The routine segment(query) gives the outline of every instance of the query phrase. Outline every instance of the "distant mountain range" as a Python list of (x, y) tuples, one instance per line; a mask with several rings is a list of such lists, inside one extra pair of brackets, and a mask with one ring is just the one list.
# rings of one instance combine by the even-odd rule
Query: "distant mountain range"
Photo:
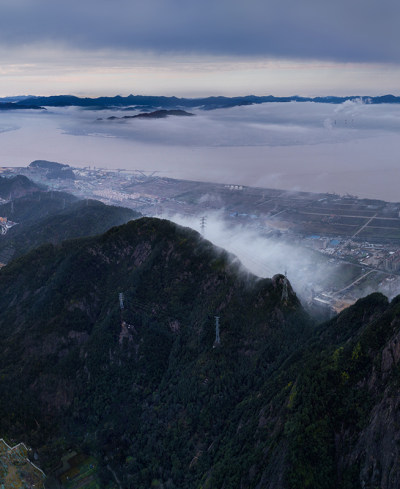
[(37, 109), (35, 110), (41, 109), (46, 110), (45, 108), (34, 104), (25, 104), (21, 102), (15, 103), (17, 102), (4, 102), (0, 100), (0, 110), (14, 110), (33, 109)]
[(46, 107), (61, 107), (74, 106), (94, 109), (115, 108), (135, 109), (178, 108), (198, 108), (206, 110), (256, 104), (276, 102), (308, 102), (338, 104), (348, 101), (360, 100), (364, 103), (371, 104), (400, 104), (400, 96), (387, 95), (373, 97), (365, 96), (352, 96), (338, 97), (334, 96), (318, 97), (303, 97), (299, 96), (277, 97), (271, 95), (265, 96), (256, 96), (252, 95), (235, 97), (225, 97), (221, 96), (201, 98), (185, 98), (157, 96), (130, 95), (126, 97), (118, 96), (112, 97), (82, 98), (70, 95), (63, 95), (43, 97), (17, 97), (0, 99), (0, 109), (25, 109), (29, 108), (36, 109)]

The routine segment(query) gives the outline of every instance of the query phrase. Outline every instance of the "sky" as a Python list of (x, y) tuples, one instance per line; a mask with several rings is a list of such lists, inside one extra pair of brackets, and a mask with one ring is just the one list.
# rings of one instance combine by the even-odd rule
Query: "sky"
[(397, 0), (246, 0), (73, 0), (66, 2), (50, 0), (2, 0), (0, 7), (0, 96), (27, 94), (45, 95), (67, 93), (85, 96), (143, 94), (188, 96), (265, 94), (284, 95), (376, 95), (388, 93), (399, 95), (400, 63), (400, 4)]

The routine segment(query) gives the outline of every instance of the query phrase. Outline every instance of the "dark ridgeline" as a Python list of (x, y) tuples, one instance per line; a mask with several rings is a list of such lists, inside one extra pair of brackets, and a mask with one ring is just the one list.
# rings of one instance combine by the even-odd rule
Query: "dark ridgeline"
[[(5, 235), (0, 236), (0, 263), (5, 264), (14, 259), (43, 244), (48, 243), (56, 244), (68, 239), (99, 234), (103, 233), (112, 227), (125, 223), (140, 216), (140, 214), (130, 209), (115, 206), (107, 205), (95, 200), (81, 200), (70, 194), (63, 192), (41, 190), (25, 177), (20, 176), (10, 179), (3, 179), (10, 183), (22, 181), (25, 185), (22, 189), (31, 191), (23, 196), (12, 200), (0, 206), (0, 216), (16, 223)], [(19, 185), (12, 184), (13, 195), (22, 193)], [(0, 180), (0, 193), (2, 188)]]
[(18, 103), (14, 102), (2, 102), (0, 99), (0, 111), (3, 110), (7, 111), (10, 110), (25, 110), (29, 109), (42, 110), (47, 110), (43, 107), (39, 106), (35, 104), (25, 104), (21, 101), (18, 101)]
[(72, 169), (69, 165), (45, 160), (36, 160), (31, 162), (29, 166), (30, 167), (41, 170), (43, 171), (44, 175), (47, 179), (62, 179), (66, 180), (75, 179), (75, 175)]
[(43, 190), (43, 187), (36, 184), (26, 177), (22, 175), (17, 175), (10, 178), (0, 176), (0, 198), (4, 200), (11, 200), (16, 198), (21, 197)]
[[(144, 112), (136, 115), (119, 117), (113, 116), (106, 118), (106, 120), (117, 120), (138, 119), (157, 119), (166, 118), (170, 116), (190, 117), (196, 115), (186, 111), (180, 110), (159, 110), (151, 112)], [(100, 118), (96, 120), (105, 120)]]
[(374, 104), (391, 103), (400, 104), (400, 97), (391, 95), (377, 96), (352, 96), (338, 97), (332, 96), (311, 98), (309, 97), (291, 96), (287, 97), (276, 97), (271, 95), (265, 96), (257, 96), (251, 95), (234, 97), (214, 96), (202, 98), (185, 98), (158, 96), (130, 95), (126, 97), (118, 96), (112, 97), (82, 98), (70, 95), (59, 95), (55, 96), (26, 98), (11, 104), (15, 109), (19, 105), (23, 106), (36, 107), (46, 106), (55, 107), (61, 107), (72, 106), (98, 108), (119, 108), (136, 106), (138, 108), (144, 107), (149, 108), (201, 108), (206, 110), (264, 103), (277, 102), (314, 102), (323, 103), (340, 104), (348, 100), (361, 100), (365, 103)]

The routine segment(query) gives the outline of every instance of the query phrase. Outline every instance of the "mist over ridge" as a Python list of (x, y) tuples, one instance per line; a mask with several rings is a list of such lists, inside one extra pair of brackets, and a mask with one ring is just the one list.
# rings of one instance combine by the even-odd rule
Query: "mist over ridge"
[[(294, 290), (305, 306), (316, 293), (322, 292), (333, 287), (339, 289), (338, 285), (341, 281), (340, 276), (345, 274), (341, 269), (340, 262), (334, 263), (312, 249), (304, 247), (304, 243), (291, 239), (267, 237), (258, 230), (244, 225), (227, 222), (219, 212), (208, 212), (203, 237), (217, 246), (221, 247), (232, 253), (239, 258), (245, 269), (261, 278), (270, 278), (277, 274), (286, 274)], [(400, 282), (396, 286), (391, 288), (390, 292), (383, 286), (362, 286), (354, 295), (360, 298), (379, 290), (391, 299), (400, 294)], [(202, 214), (190, 216), (179, 214), (168, 216), (172, 221), (184, 226), (187, 226), (200, 232), (201, 228), (200, 223)], [(344, 279), (346, 285), (352, 282), (352, 279)]]

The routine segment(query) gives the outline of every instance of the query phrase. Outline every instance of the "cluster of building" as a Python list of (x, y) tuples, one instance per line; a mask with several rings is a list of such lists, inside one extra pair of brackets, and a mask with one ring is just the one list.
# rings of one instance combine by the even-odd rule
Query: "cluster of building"
[(93, 196), (99, 197), (108, 201), (122, 202), (128, 200), (130, 197), (130, 195), (116, 190), (108, 189), (104, 189), (100, 190), (94, 190), (93, 192)]
[(4, 439), (0, 439), (0, 487), (5, 488), (26, 489), (34, 488), (39, 489), (44, 487), (45, 475), (42, 470), (29, 460), (28, 456), (29, 450), (22, 442), (14, 446), (10, 446)]
[(396, 273), (400, 271), (400, 250), (395, 251), (397, 252), (389, 252), (389, 256), (384, 260), (384, 265), (386, 270), (390, 272)]
[(307, 237), (304, 241), (305, 245), (314, 249), (322, 253), (333, 257), (350, 261), (369, 268), (374, 268), (392, 273), (396, 273), (400, 271), (400, 249), (398, 245), (392, 244), (362, 242), (354, 241), (350, 239), (333, 238), (323, 237), (317, 235), (313, 235)]
[[(343, 266), (356, 268), (352, 276), (362, 278), (352, 287), (346, 287), (342, 294), (336, 295), (335, 287), (330, 284), (319, 289), (316, 302), (324, 307), (335, 308), (336, 312), (347, 305), (347, 300), (354, 300), (356, 289), (368, 281), (377, 287), (379, 281), (383, 281), (386, 288), (390, 276), (397, 282), (388, 284), (394, 289), (400, 276), (400, 216), (399, 204), (361, 199), (348, 195), (341, 197), (335, 194), (315, 194), (249, 187), (233, 184), (217, 184), (177, 180), (156, 176), (157, 171), (151, 172), (101, 169), (93, 167), (73, 168), (75, 179), (47, 179), (33, 167), (7, 169), (9, 174), (22, 173), (38, 182), (48, 185), (53, 189), (63, 190), (85, 198), (93, 197), (108, 204), (122, 205), (140, 211), (143, 215), (162, 216), (172, 216), (176, 214), (195, 216), (210, 211), (219, 211), (222, 218), (250, 228), (266, 238), (274, 238), (312, 249), (327, 257), (323, 260), (332, 270)], [(10, 222), (0, 220), (0, 232), (4, 234), (10, 226)], [(376, 235), (376, 243), (369, 243), (366, 239), (374, 240)], [(321, 295), (323, 289), (327, 296)]]
[(6, 217), (0, 217), (0, 233), (1, 235), (5, 235), (11, 227), (12, 227), (18, 223), (8, 220), (8, 218)]
[(243, 190), (244, 188), (244, 186), (240, 185), (225, 185), (225, 188), (229, 188), (228, 189), (233, 191), (234, 190)]

